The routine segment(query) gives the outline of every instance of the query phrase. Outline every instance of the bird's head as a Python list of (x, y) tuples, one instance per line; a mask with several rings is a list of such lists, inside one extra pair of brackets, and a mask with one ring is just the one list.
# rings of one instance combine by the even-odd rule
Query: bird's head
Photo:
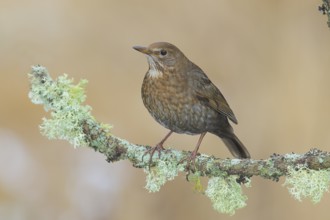
[(183, 53), (175, 46), (172, 44), (165, 42), (159, 42), (151, 44), (147, 47), (139, 46), (134, 46), (133, 48), (138, 51), (147, 55), (149, 66), (149, 71), (154, 76), (158, 76), (164, 72), (165, 71), (173, 71), (173, 69), (175, 69), (177, 65), (181, 65), (184, 64), (187, 59)]

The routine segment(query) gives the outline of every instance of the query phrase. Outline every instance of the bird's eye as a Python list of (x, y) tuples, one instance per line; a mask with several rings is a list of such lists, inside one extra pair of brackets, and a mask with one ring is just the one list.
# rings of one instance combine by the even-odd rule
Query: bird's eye
[(167, 54), (167, 51), (163, 49), (160, 51), (160, 53), (163, 57), (164, 56)]

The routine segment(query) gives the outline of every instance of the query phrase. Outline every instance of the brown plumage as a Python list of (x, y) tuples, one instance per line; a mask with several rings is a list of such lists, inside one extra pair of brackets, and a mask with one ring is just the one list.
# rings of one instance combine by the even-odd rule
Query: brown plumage
[(188, 161), (194, 161), (199, 147), (204, 135), (208, 132), (216, 135), (221, 138), (234, 157), (241, 158), (250, 158), (250, 154), (242, 143), (235, 135), (228, 119), (237, 125), (237, 120), (226, 100), (217, 87), (211, 82), (202, 69), (189, 60), (177, 47), (169, 43), (163, 42), (154, 43), (147, 47), (136, 46), (134, 49), (147, 55), (149, 65), (149, 69), (144, 78), (142, 88), (142, 98), (145, 106), (154, 119), (170, 131), (166, 137), (150, 151), (151, 157), (157, 149), (159, 153), (163, 148), (163, 144), (172, 132), (188, 134), (192, 135), (201, 134), (198, 142)]

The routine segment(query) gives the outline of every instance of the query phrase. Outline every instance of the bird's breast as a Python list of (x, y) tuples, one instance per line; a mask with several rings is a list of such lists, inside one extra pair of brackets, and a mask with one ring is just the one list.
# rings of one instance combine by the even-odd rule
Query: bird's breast
[(194, 96), (189, 88), (187, 83), (183, 77), (169, 77), (165, 73), (161, 77), (153, 78), (146, 74), (143, 83), (141, 93), (142, 91), (142, 98), (145, 106), (154, 119), (165, 127), (177, 133), (198, 134), (208, 130), (210, 125), (209, 121), (215, 121), (219, 114), (204, 105)]

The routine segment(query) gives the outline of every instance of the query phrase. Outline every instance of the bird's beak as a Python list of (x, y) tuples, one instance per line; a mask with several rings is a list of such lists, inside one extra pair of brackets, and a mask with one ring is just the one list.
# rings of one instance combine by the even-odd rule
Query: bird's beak
[(132, 48), (140, 52), (148, 55), (152, 53), (151, 52), (148, 48), (148, 47), (139, 46), (135, 46)]

